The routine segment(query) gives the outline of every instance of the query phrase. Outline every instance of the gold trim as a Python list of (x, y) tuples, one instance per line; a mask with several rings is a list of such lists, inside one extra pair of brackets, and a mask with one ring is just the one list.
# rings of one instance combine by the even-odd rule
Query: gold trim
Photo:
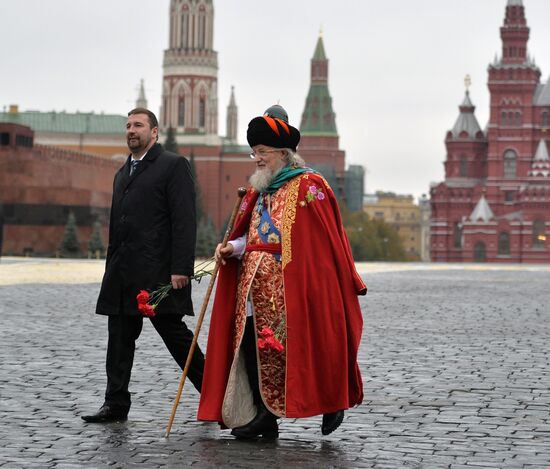
[(297, 177), (289, 182), (282, 222), (281, 230), (282, 246), (282, 269), (284, 270), (287, 264), (292, 261), (291, 230), (296, 218), (296, 214), (299, 188), (300, 186), (301, 177)]

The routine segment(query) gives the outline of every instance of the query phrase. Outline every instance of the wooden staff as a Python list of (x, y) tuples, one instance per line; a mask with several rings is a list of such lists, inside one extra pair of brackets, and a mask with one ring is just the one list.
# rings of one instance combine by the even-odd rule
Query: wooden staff
[[(188, 354), (186, 362), (179, 385), (177, 393), (173, 403), (171, 415), (168, 424), (165, 437), (168, 439), (179, 403), (192, 358), (196, 347), (198, 337), (202, 324), (209, 301), (210, 296), (218, 273), (220, 262), (217, 261), (213, 270), (210, 281), (197, 322), (192, 342)], [(246, 189), (241, 186), (238, 190), (238, 196), (229, 221), (222, 243), (222, 248), (227, 245), (228, 239), (233, 227), (235, 219), (243, 198), (246, 193)]]

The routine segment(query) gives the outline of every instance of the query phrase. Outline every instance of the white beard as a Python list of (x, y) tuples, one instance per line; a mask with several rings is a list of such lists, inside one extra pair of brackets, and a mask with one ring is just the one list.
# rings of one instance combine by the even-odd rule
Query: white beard
[(257, 169), (250, 178), (249, 181), (250, 185), (259, 193), (264, 192), (271, 183), (276, 176), (280, 173), (283, 167), (273, 171), (266, 167), (267, 168), (261, 169)]

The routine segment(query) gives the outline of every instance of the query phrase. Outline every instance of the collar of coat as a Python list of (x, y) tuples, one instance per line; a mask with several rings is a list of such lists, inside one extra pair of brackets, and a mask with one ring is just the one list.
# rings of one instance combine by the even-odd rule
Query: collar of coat
[[(147, 152), (146, 154), (141, 161), (153, 161), (164, 151), (162, 145), (158, 143), (155, 143)], [(128, 157), (127, 161), (127, 165), (130, 165), (130, 161), (132, 160), (132, 155), (131, 153)]]

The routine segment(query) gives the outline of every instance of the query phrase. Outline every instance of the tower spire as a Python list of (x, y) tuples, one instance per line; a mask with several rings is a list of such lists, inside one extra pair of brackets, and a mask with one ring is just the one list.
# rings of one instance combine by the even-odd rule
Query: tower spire
[(335, 114), (332, 108), (332, 101), (328, 86), (328, 60), (326, 56), (322, 34), (320, 34), (318, 38), (313, 56), (311, 60), (311, 82), (301, 123), (300, 132), (304, 135), (316, 135), (337, 136), (337, 132), (335, 118)]
[(226, 127), (226, 134), (228, 140), (232, 143), (237, 143), (238, 127), (238, 109), (236, 103), (234, 91), (234, 86), (231, 86), (231, 91), (230, 100), (229, 104), (227, 108)]
[(148, 102), (145, 95), (144, 81), (142, 78), (140, 81), (140, 87), (138, 97), (136, 101), (136, 108), (148, 108)]

